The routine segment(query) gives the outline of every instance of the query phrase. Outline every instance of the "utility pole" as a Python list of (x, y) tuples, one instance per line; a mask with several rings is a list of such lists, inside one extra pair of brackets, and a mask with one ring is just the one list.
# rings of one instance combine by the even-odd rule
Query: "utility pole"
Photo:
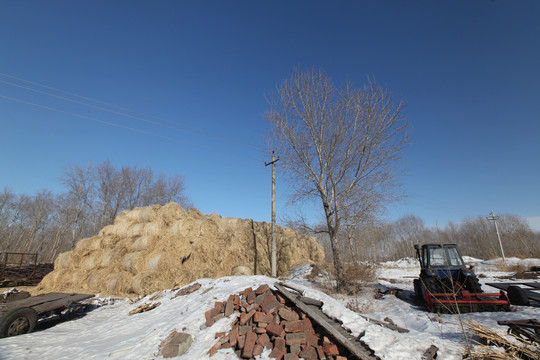
[(271, 232), (272, 236), (271, 243), (271, 276), (275, 278), (277, 275), (277, 264), (276, 251), (277, 253), (276, 244), (275, 224), (276, 218), (275, 191), (275, 163), (280, 159), (275, 157), (274, 151), (272, 151), (272, 161), (269, 163), (265, 163), (265, 166), (272, 165), (272, 196), (271, 225)]
[(505, 260), (505, 258), (501, 240), (500, 235), (497, 224), (497, 219), (499, 218), (495, 216), (493, 212), (492, 213), (491, 211), (490, 216), (486, 217), (487, 220), (494, 221), (496, 231), (498, 238), (500, 249), (503, 261)]

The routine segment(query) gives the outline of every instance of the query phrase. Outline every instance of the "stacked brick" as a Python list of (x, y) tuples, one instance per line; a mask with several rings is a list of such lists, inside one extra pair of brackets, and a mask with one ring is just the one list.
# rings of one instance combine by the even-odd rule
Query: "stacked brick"
[(326, 337), (316, 333), (310, 320), (304, 313), (294, 310), (286, 305), (286, 300), (271, 290), (268, 285), (262, 285), (256, 289), (248, 288), (236, 295), (231, 294), (226, 302), (217, 302), (214, 307), (205, 313), (207, 326), (211, 326), (220, 319), (231, 316), (235, 312), (240, 314), (232, 323), (232, 329), (227, 333), (216, 333), (217, 342), (209, 351), (210, 356), (214, 355), (219, 349), (232, 348), (241, 359), (252, 359), (256, 356), (261, 354), (265, 348), (270, 350), (270, 358), (286, 360), (297, 360), (301, 358), (308, 360), (326, 359), (331, 360), (346, 360), (346, 357), (340, 356), (338, 348)]

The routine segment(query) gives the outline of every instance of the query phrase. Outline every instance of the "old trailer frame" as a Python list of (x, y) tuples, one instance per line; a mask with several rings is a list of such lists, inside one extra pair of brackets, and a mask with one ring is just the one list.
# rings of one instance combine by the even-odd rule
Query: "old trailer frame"
[(80, 302), (94, 297), (94, 294), (60, 293), (48, 293), (0, 304), (0, 338), (5, 337), (18, 335), (32, 332), (37, 323), (39, 317), (45, 317), (56, 314), (60, 314), (67, 309)]

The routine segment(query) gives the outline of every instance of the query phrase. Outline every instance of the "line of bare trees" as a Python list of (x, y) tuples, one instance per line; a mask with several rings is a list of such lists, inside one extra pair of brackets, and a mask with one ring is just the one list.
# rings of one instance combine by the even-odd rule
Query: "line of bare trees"
[(185, 180), (180, 176), (167, 177), (163, 175), (157, 175), (148, 167), (126, 166), (117, 168), (108, 161), (95, 166), (91, 165), (84, 166), (72, 165), (67, 167), (60, 180), (67, 190), (60, 194), (54, 194), (50, 191), (43, 190), (33, 195), (18, 195), (6, 188), (0, 194), (0, 252), (37, 252), (41, 262), (52, 262), (60, 252), (71, 250), (80, 239), (95, 235), (104, 226), (113, 223), (115, 217), (123, 210), (143, 206), (158, 204), (162, 205), (174, 201), (187, 208), (193, 206), (185, 194)]
[[(481, 216), (467, 219), (459, 223), (450, 223), (444, 228), (427, 227), (422, 219), (413, 215), (407, 215), (391, 223), (364, 222), (343, 232), (340, 237), (340, 244), (343, 254), (347, 254), (346, 262), (354, 262), (359, 260), (370, 261), (382, 261), (395, 260), (407, 257), (415, 257), (414, 244), (437, 243), (457, 243), (461, 253), (475, 258), (488, 259), (501, 257), (497, 236), (493, 222)], [(502, 215), (497, 219), (505, 256), (528, 258), (540, 257), (540, 232), (533, 232), (524, 218), (513, 215)], [(319, 235), (319, 240), (325, 245), (327, 253), (331, 252), (329, 241)]]

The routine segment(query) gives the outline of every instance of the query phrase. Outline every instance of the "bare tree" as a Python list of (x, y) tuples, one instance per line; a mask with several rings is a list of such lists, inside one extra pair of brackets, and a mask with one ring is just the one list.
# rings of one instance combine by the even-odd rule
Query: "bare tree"
[(83, 168), (77, 165), (72, 165), (65, 168), (63, 177), (61, 179), (62, 184), (66, 187), (68, 191), (63, 198), (64, 205), (61, 209), (65, 217), (67, 223), (71, 224), (71, 245), (73, 250), (83, 231), (83, 227), (81, 224), (87, 218), (83, 215), (88, 212), (88, 208), (92, 206), (93, 194), (95, 190), (94, 181), (93, 168), (89, 165)]
[(322, 208), (331, 245), (337, 281), (337, 291), (345, 291), (346, 281), (338, 241), (338, 235), (345, 217), (354, 213), (353, 209), (363, 202), (370, 203), (369, 209), (377, 208), (395, 199), (397, 180), (402, 151), (408, 140), (408, 125), (403, 116), (404, 102), (395, 103), (391, 95), (386, 89), (371, 83), (361, 89), (356, 89), (348, 82), (338, 89), (322, 70), (313, 69), (306, 72), (296, 70), (289, 79), (285, 80), (269, 100), (270, 108), (264, 116), (269, 122), (275, 149), (280, 155), (284, 169), (287, 173), (295, 190), (294, 200), (317, 200)]

